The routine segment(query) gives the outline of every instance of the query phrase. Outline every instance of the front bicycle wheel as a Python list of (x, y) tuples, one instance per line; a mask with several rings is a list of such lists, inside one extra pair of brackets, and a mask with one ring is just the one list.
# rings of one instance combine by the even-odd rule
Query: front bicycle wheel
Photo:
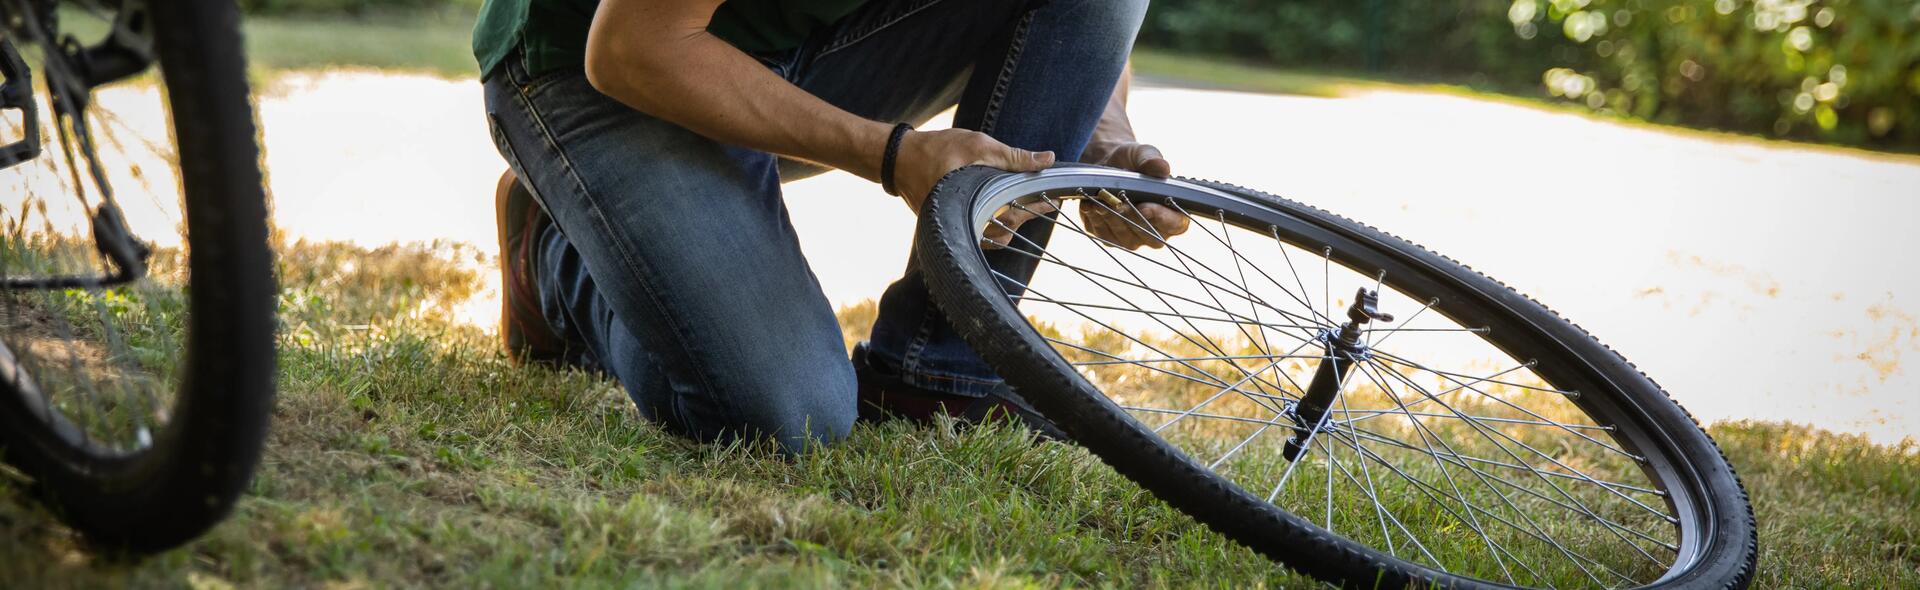
[(29, 489), (97, 547), (117, 551), (152, 552), (184, 543), (221, 520), (248, 482), (259, 458), (272, 405), (274, 296), (259, 151), (238, 28), (240, 14), (232, 0), (0, 0), (4, 16), (6, 140), (0, 183), (12, 195), (0, 207), (0, 450), (30, 481)]
[[(1299, 571), (1345, 587), (1744, 587), (1751, 577), (1758, 544), (1751, 509), (1732, 467), (1696, 422), (1653, 382), (1590, 335), (1530, 299), (1458, 263), (1353, 221), (1263, 193), (1205, 181), (1157, 180), (1103, 168), (1066, 167), (1021, 175), (974, 167), (949, 174), (923, 208), (916, 250), (933, 296), (969, 343), (1047, 417), (1125, 476), (1221, 533)], [(1153, 232), (1131, 215), (1148, 202), (1182, 215), (1190, 228), (1179, 237), (1155, 235), (1154, 247), (1131, 252), (1097, 236), (1083, 214)], [(985, 232), (1015, 208), (1037, 215), (1004, 248), (982, 249)]]

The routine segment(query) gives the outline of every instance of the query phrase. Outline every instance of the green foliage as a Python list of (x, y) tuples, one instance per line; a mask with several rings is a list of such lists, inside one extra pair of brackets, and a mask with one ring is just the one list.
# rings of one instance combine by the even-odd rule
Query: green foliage
[(1551, 94), (1606, 113), (1618, 113), (1658, 121), (1884, 147), (1920, 148), (1920, 5), (1908, 0), (1514, 0), (1508, 17), (1519, 35), (1560, 36), (1584, 48), (1581, 57), (1546, 72), (1542, 79)]
[(1465, 80), (1477, 86), (1542, 94), (1602, 113), (1681, 125), (1910, 151), (1920, 149), (1920, 4), (1907, 0), (1459, 0), (1264, 1), (1260, 0), (1161, 0), (1153, 4), (1140, 38), (1144, 45), (1305, 68), (1366, 69), (1403, 76)]
[(1257, 61), (1303, 67), (1353, 69), (1385, 69), (1404, 75), (1466, 74), (1486, 70), (1540, 70), (1552, 63), (1551, 56), (1537, 54), (1533, 44), (1516, 36), (1505, 25), (1506, 6), (1495, 2), (1429, 2), (1425, 0), (1310, 0), (1275, 2), (1268, 0), (1158, 0), (1152, 3), (1140, 39), (1142, 44), (1188, 52), (1228, 55)]
[(462, 9), (468, 12), (476, 11), (483, 0), (239, 0), (240, 8), (249, 14), (315, 14), (364, 16), (395, 12), (418, 12), (435, 10)]

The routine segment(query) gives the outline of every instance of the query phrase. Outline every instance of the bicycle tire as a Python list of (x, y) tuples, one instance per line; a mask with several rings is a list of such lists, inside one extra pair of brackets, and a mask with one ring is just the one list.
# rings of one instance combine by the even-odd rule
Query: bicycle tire
[(168, 422), (154, 434), (151, 445), (134, 453), (110, 453), (75, 441), (39, 416), (47, 414), (37, 395), (2, 382), (0, 394), (0, 448), (10, 462), (32, 479), (30, 490), (94, 546), (116, 552), (145, 553), (171, 548), (192, 539), (223, 519), (248, 484), (261, 455), (273, 403), (275, 303), (263, 176), (239, 28), (240, 12), (231, 0), (153, 0), (150, 11), (154, 44), (177, 153), (188, 256), (186, 343), (178, 359), (182, 374)]
[(1450, 313), (1483, 315), (1506, 346), (1524, 346), (1523, 353), (1567, 361), (1616, 387), (1580, 403), (1604, 405), (1634, 419), (1640, 448), (1675, 472), (1674, 502), (1694, 503), (1687, 525), (1700, 532), (1674, 565), (1646, 588), (1743, 588), (1751, 581), (1757, 557), (1758, 534), (1745, 490), (1726, 458), (1693, 417), (1633, 365), (1580, 328), (1530, 298), (1455, 261), (1361, 223), (1279, 197), (1226, 184), (1190, 179), (1156, 180), (1129, 173), (1089, 167), (1062, 167), (1039, 173), (1015, 174), (974, 166), (951, 173), (938, 184), (921, 212), (915, 249), (932, 296), (961, 335), (1019, 392), (1071, 437), (1125, 477), (1223, 535), (1297, 571), (1341, 587), (1509, 587), (1501, 582), (1460, 576), (1412, 562), (1330, 532), (1239, 487), (1168, 443), (1099, 391), (1034, 328), (991, 273), (979, 245), (983, 223), (1013, 194), (1074, 184), (1073, 175), (1085, 176), (1080, 186), (1134, 189), (1138, 193), (1202, 191), (1242, 210), (1225, 212), (1286, 225), (1285, 233), (1316, 236), (1341, 251), (1332, 261), (1348, 267), (1388, 270), (1461, 300)]

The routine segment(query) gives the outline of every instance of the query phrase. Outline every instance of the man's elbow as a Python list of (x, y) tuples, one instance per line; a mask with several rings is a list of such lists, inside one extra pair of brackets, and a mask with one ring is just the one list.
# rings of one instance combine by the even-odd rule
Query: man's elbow
[(674, 75), (653, 56), (661, 55), (659, 51), (627, 39), (614, 38), (601, 41), (590, 39), (584, 57), (584, 73), (590, 85), (599, 92), (643, 111), (648, 111), (653, 99), (649, 90), (658, 84), (637, 84), (637, 80), (647, 79), (659, 82), (662, 78)]
[(623, 76), (630, 72), (631, 66), (624, 64), (629, 61), (612, 42), (591, 38), (584, 54), (584, 74), (590, 85), (598, 91), (609, 96), (617, 96), (624, 94), (621, 90)]

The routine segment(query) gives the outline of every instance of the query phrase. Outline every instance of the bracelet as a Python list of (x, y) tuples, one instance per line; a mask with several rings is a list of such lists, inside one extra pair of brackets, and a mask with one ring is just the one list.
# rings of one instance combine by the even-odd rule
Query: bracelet
[(880, 170), (880, 177), (883, 190), (889, 195), (900, 196), (894, 180), (894, 171), (900, 145), (906, 133), (913, 130), (913, 126), (903, 122), (895, 125), (891, 132), (886, 145)]

